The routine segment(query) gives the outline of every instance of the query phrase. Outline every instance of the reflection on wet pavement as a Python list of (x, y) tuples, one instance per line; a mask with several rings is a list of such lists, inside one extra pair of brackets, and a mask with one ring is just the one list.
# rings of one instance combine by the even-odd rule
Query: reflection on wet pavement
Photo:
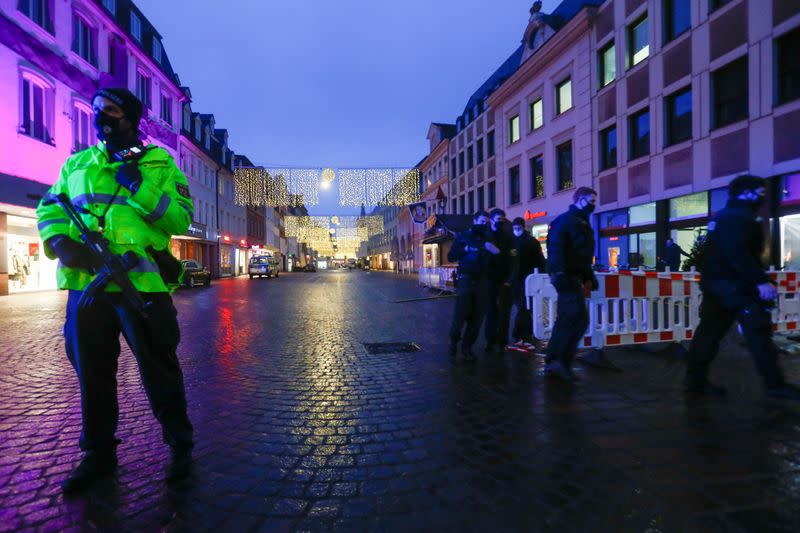
[[(182, 328), (181, 358), (197, 440), (195, 473), (191, 479), (170, 488), (162, 481), (168, 454), (146, 400), (132, 356), (125, 347), (120, 362), (120, 470), (82, 498), (64, 501), (57, 485), (79, 458), (77, 439), (80, 428), (77, 383), (61, 346), (64, 294), (45, 293), (0, 298), (0, 531), (23, 529), (50, 531), (91, 528), (107, 531), (456, 530), (711, 531), (800, 530), (800, 408), (763, 401), (751, 362), (733, 339), (715, 365), (715, 377), (736, 392), (726, 400), (687, 403), (680, 391), (682, 362), (656, 353), (617, 351), (610, 355), (626, 372), (616, 373), (579, 369), (584, 382), (573, 391), (539, 376), (542, 360), (517, 353), (482, 357), (472, 365), (448, 359), (446, 335), (453, 299), (392, 302), (425, 295), (413, 282), (390, 274), (353, 271), (287, 275), (273, 280), (238, 279), (215, 282), (210, 289), (181, 290), (175, 297)], [(420, 353), (368, 354), (363, 343), (418, 342)], [(800, 379), (800, 364), (794, 355), (782, 361), (795, 381)]]

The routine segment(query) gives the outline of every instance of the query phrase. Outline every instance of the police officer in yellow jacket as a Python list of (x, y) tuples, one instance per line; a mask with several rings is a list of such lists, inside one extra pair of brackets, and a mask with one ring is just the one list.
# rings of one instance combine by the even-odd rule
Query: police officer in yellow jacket
[[(127, 89), (104, 89), (97, 92), (92, 102), (99, 143), (68, 158), (48, 196), (66, 194), (82, 213), (81, 217), (91, 230), (101, 232), (114, 254), (135, 253), (139, 261), (127, 276), (149, 305), (146, 318), (135, 311), (112, 282), (103, 296), (84, 308), (77, 306), (81, 295), (94, 277), (93, 269), (99, 266), (91, 250), (81, 242), (79, 233), (60, 205), (43, 201), (38, 208), (38, 226), (48, 257), (60, 259), (57, 274), (59, 288), (69, 290), (65, 334), (67, 355), (77, 374), (81, 389), (82, 430), (79, 445), (86, 453), (78, 466), (61, 485), (65, 492), (76, 492), (113, 473), (117, 465), (115, 433), (118, 421), (116, 378), (120, 332), (124, 335), (137, 360), (145, 389), (154, 414), (162, 426), (164, 440), (171, 446), (172, 458), (167, 475), (168, 480), (184, 478), (191, 472), (192, 426), (188, 419), (183, 378), (176, 352), (180, 336), (176, 310), (169, 294), (180, 282), (181, 266), (168, 252), (171, 235), (185, 233), (192, 219), (193, 205), (185, 177), (165, 150), (140, 144), (138, 126), (142, 113), (142, 103)], [(119, 162), (120, 154), (130, 153), (131, 149), (144, 154), (133, 162)]]

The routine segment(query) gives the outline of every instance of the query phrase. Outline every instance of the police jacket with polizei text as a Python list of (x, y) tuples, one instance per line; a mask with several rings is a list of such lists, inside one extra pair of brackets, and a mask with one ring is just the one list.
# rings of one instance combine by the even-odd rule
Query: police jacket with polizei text
[[(490, 254), (485, 248), (485, 242), (493, 242), (487, 225), (487, 229), (485, 233), (477, 232), (472, 228), (458, 234), (455, 239), (448, 253), (448, 261), (453, 262), (458, 262), (459, 266), (459, 275), (477, 278), (482, 278), (487, 276), (489, 270)], [(478, 250), (474, 250), (466, 251), (467, 247)]]
[(594, 234), (586, 214), (572, 204), (568, 211), (558, 216), (551, 224), (548, 231), (547, 244), (547, 271), (551, 274), (563, 273), (587, 281), (593, 278), (592, 265), (595, 243)]
[(543, 274), (546, 270), (546, 262), (539, 241), (533, 237), (530, 233), (524, 232), (520, 237), (512, 236), (509, 247), (509, 258), (510, 262), (509, 279), (512, 283), (516, 283), (523, 282), (527, 276), (533, 273), (536, 268)]
[(755, 285), (769, 282), (769, 278), (765, 272), (761, 259), (765, 243), (764, 232), (748, 202), (733, 199), (728, 201), (726, 207), (717, 213), (709, 226), (708, 241), (701, 274), (703, 282), (716, 281), (737, 281)]

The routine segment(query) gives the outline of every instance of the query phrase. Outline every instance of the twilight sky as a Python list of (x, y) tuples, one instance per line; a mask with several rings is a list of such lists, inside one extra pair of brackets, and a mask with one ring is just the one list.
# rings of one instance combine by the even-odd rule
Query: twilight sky
[[(471, 95), (519, 45), (533, 0), (227, 0), (195, 0), (191, 1), (134, 0), (162, 35), (165, 49), (183, 84), (192, 88), (194, 111), (215, 114), (217, 127), (229, 129), (231, 149), (248, 156), (255, 164), (306, 167), (352, 167), (413, 166), (428, 153), (427, 129), (431, 122), (453, 123)], [(338, 207), (336, 188), (322, 195), (320, 206), (309, 209), (314, 214), (345, 214), (354, 210)], [(560, 0), (544, 0), (543, 12), (552, 12)]]

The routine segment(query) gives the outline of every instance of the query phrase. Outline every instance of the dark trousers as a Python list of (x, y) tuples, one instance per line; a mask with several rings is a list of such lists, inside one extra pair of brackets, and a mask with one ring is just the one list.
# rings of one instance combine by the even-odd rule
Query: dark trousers
[(487, 292), (486, 281), (462, 277), (456, 283), (457, 294), (450, 334), (451, 343), (456, 343), (462, 340), (462, 346), (471, 347), (475, 342), (479, 334), (486, 310), (486, 298)]
[(772, 339), (772, 325), (770, 313), (760, 302), (754, 299), (747, 301), (726, 301), (729, 295), (721, 298), (711, 291), (704, 290), (700, 313), (700, 321), (689, 349), (687, 373), (687, 386), (701, 386), (707, 378), (709, 367), (719, 351), (720, 343), (734, 322), (738, 321), (756, 367), (768, 387), (784, 383), (784, 376), (778, 364), (778, 351)]
[(557, 312), (557, 317), (551, 338), (548, 344), (546, 360), (550, 362), (559, 361), (566, 366), (571, 366), (579, 341), (583, 338), (589, 324), (589, 315), (582, 288), (576, 283), (575, 287), (566, 288), (558, 291)]
[(511, 287), (501, 282), (489, 281), (487, 299), (488, 304), (485, 328), (485, 335), (487, 346), (495, 345), (504, 346), (508, 343), (511, 308), (512, 306)]
[(514, 283), (511, 288), (512, 301), (516, 309), (516, 315), (512, 332), (512, 337), (516, 340), (528, 340), (532, 338), (533, 334), (533, 329), (531, 312), (527, 308), (527, 304), (525, 292), (525, 286), (524, 282)]
[(82, 431), (79, 444), (82, 450), (103, 450), (115, 446), (119, 412), (116, 379), (120, 349), (119, 333), (124, 336), (137, 360), (143, 385), (155, 417), (161, 423), (164, 441), (175, 448), (191, 447), (193, 428), (188, 418), (183, 378), (176, 352), (180, 337), (176, 310), (168, 293), (142, 293), (143, 298), (152, 302), (147, 321), (139, 316), (124, 300), (120, 294), (108, 294), (106, 298), (99, 298), (88, 308), (79, 310), (78, 301), (83, 292), (70, 290), (67, 305), (67, 318), (64, 330), (68, 357), (77, 374), (80, 386), (82, 415)]

